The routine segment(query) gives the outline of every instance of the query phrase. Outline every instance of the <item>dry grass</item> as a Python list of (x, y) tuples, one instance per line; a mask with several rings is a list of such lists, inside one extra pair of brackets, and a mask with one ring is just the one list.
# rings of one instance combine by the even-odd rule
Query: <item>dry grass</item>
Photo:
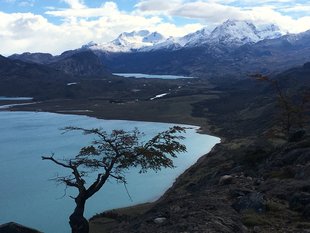
[[(115, 219), (108, 218), (104, 217), (94, 217), (94, 219), (90, 221), (90, 233), (107, 233), (111, 231), (118, 223), (119, 222)], [(143, 214), (153, 207), (154, 203), (143, 203), (145, 204), (141, 204), (133, 206), (118, 209), (110, 210), (117, 215), (131, 217), (135, 217)]]

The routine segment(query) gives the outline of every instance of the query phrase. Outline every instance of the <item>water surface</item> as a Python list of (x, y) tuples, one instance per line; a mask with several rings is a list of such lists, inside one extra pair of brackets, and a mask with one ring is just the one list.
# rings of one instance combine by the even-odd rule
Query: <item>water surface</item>
[(132, 73), (112, 73), (115, 75), (124, 77), (137, 78), (147, 78), (164, 79), (191, 79), (194, 77), (189, 77), (177, 75), (154, 75), (150, 74)]
[(0, 100), (13, 101), (20, 101), (29, 100), (33, 100), (33, 98), (31, 97), (10, 97), (0, 96)]
[[(62, 158), (68, 158), (74, 156), (82, 146), (86, 146), (91, 139), (77, 133), (61, 134), (60, 128), (67, 126), (75, 126), (91, 128), (96, 127), (101, 127), (108, 131), (114, 129), (132, 130), (136, 126), (150, 137), (161, 131), (165, 130), (172, 124), (110, 120), (101, 120), (84, 116), (67, 115), (35, 112), (0, 112), (0, 146), (1, 150), (0, 157), (0, 224), (12, 221), (38, 229), (46, 233), (69, 233), (68, 217), (74, 208), (74, 201), (68, 196), (76, 193), (71, 189), (67, 189), (62, 185), (57, 185), (50, 179), (59, 175), (67, 174), (65, 170), (48, 161), (42, 161), (40, 156), (55, 153), (55, 157)], [(202, 155), (208, 152), (215, 144), (219, 142), (219, 138), (206, 135), (196, 134), (195, 129), (187, 130), (185, 143), (188, 149), (187, 153), (181, 154), (175, 161), (177, 169), (166, 169), (156, 173), (138, 174), (137, 170), (133, 169), (127, 174), (128, 186), (132, 201), (128, 196), (124, 187), (114, 182), (108, 183), (86, 203), (86, 218), (108, 209), (122, 207), (157, 199), (172, 184), (176, 177), (196, 161)]]

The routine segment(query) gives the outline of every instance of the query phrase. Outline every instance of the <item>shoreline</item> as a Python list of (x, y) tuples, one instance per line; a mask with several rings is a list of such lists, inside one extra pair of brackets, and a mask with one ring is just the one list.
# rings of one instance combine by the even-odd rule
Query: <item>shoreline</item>
[[(81, 104), (79, 100), (60, 99), (62, 100), (54, 100), (35, 102), (21, 102), (9, 104), (8, 108), (2, 109), (0, 104), (0, 111), (4, 111), (47, 112), (61, 114), (78, 115), (82, 115), (99, 119), (108, 120), (123, 120), (145, 122), (176, 124), (187, 125), (197, 127), (196, 131), (200, 134), (206, 134), (221, 138), (222, 142), (226, 138), (217, 134), (218, 129), (215, 125), (210, 125), (208, 119), (191, 116), (189, 111), (185, 116), (179, 114), (164, 113), (162, 114), (152, 114), (152, 112), (142, 111), (146, 108), (140, 108), (139, 103), (113, 104), (109, 103), (106, 101), (100, 101), (82, 100)], [(157, 100), (152, 103), (150, 102), (141, 103), (143, 104), (158, 105), (163, 104), (164, 109), (168, 102), (161, 100)], [(134, 107), (130, 112), (126, 111), (132, 107)], [(92, 104), (96, 106), (87, 106)], [(174, 102), (173, 98), (170, 102)]]

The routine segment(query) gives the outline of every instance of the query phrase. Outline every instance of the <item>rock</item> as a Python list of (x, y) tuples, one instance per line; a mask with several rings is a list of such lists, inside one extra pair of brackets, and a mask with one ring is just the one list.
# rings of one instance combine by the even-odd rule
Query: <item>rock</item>
[(289, 141), (292, 142), (297, 142), (301, 140), (305, 137), (306, 133), (306, 131), (302, 129), (297, 131), (296, 131), (292, 133), (290, 133), (289, 137)]
[(294, 193), (289, 201), (289, 205), (292, 210), (301, 211), (299, 212), (304, 212), (306, 207), (309, 205), (310, 205), (310, 193), (302, 192), (297, 192), (295, 193)]
[(157, 217), (159, 218), (155, 218), (154, 221), (153, 219), (154, 223), (159, 224), (165, 223), (164, 222), (168, 219), (164, 217)]
[(303, 214), (302, 212), (303, 217), (310, 219), (310, 204), (308, 204), (308, 206), (307, 204), (303, 210)]
[(309, 165), (303, 166), (299, 166), (296, 173), (295, 177), (296, 179), (305, 180), (309, 178), (310, 176), (310, 163)]
[(11, 222), (1, 225), (0, 226), (0, 233), (42, 233), (34, 229), (29, 228), (13, 222)]
[(260, 227), (258, 226), (254, 226), (253, 231), (255, 233), (260, 233), (261, 231)]
[(233, 180), (234, 177), (230, 175), (225, 175), (221, 177), (220, 177), (219, 181), (219, 185), (224, 185), (231, 184)]
[(170, 210), (172, 213), (176, 213), (180, 211), (181, 209), (182, 208), (178, 205), (174, 205), (176, 206), (172, 206), (171, 205)]
[(239, 197), (237, 201), (232, 205), (233, 208), (239, 212), (242, 212), (250, 209), (255, 211), (259, 213), (261, 213), (266, 211), (266, 202), (265, 198), (263, 194), (258, 192), (253, 192), (243, 196)]

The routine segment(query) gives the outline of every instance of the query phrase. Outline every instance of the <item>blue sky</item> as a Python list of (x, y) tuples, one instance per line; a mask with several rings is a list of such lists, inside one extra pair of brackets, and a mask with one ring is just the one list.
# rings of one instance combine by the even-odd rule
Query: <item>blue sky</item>
[(228, 19), (251, 20), (257, 24), (276, 23), (284, 32), (297, 33), (310, 29), (310, 0), (304, 0), (188, 0), (119, 0), (113, 1), (91, 0), (0, 0), (0, 54), (7, 55), (25, 52), (46, 52), (58, 54), (65, 50), (77, 48), (90, 41), (102, 43), (112, 40), (121, 32), (145, 29), (152, 31), (157, 31), (167, 36), (181, 36), (205, 27), (213, 28)]

